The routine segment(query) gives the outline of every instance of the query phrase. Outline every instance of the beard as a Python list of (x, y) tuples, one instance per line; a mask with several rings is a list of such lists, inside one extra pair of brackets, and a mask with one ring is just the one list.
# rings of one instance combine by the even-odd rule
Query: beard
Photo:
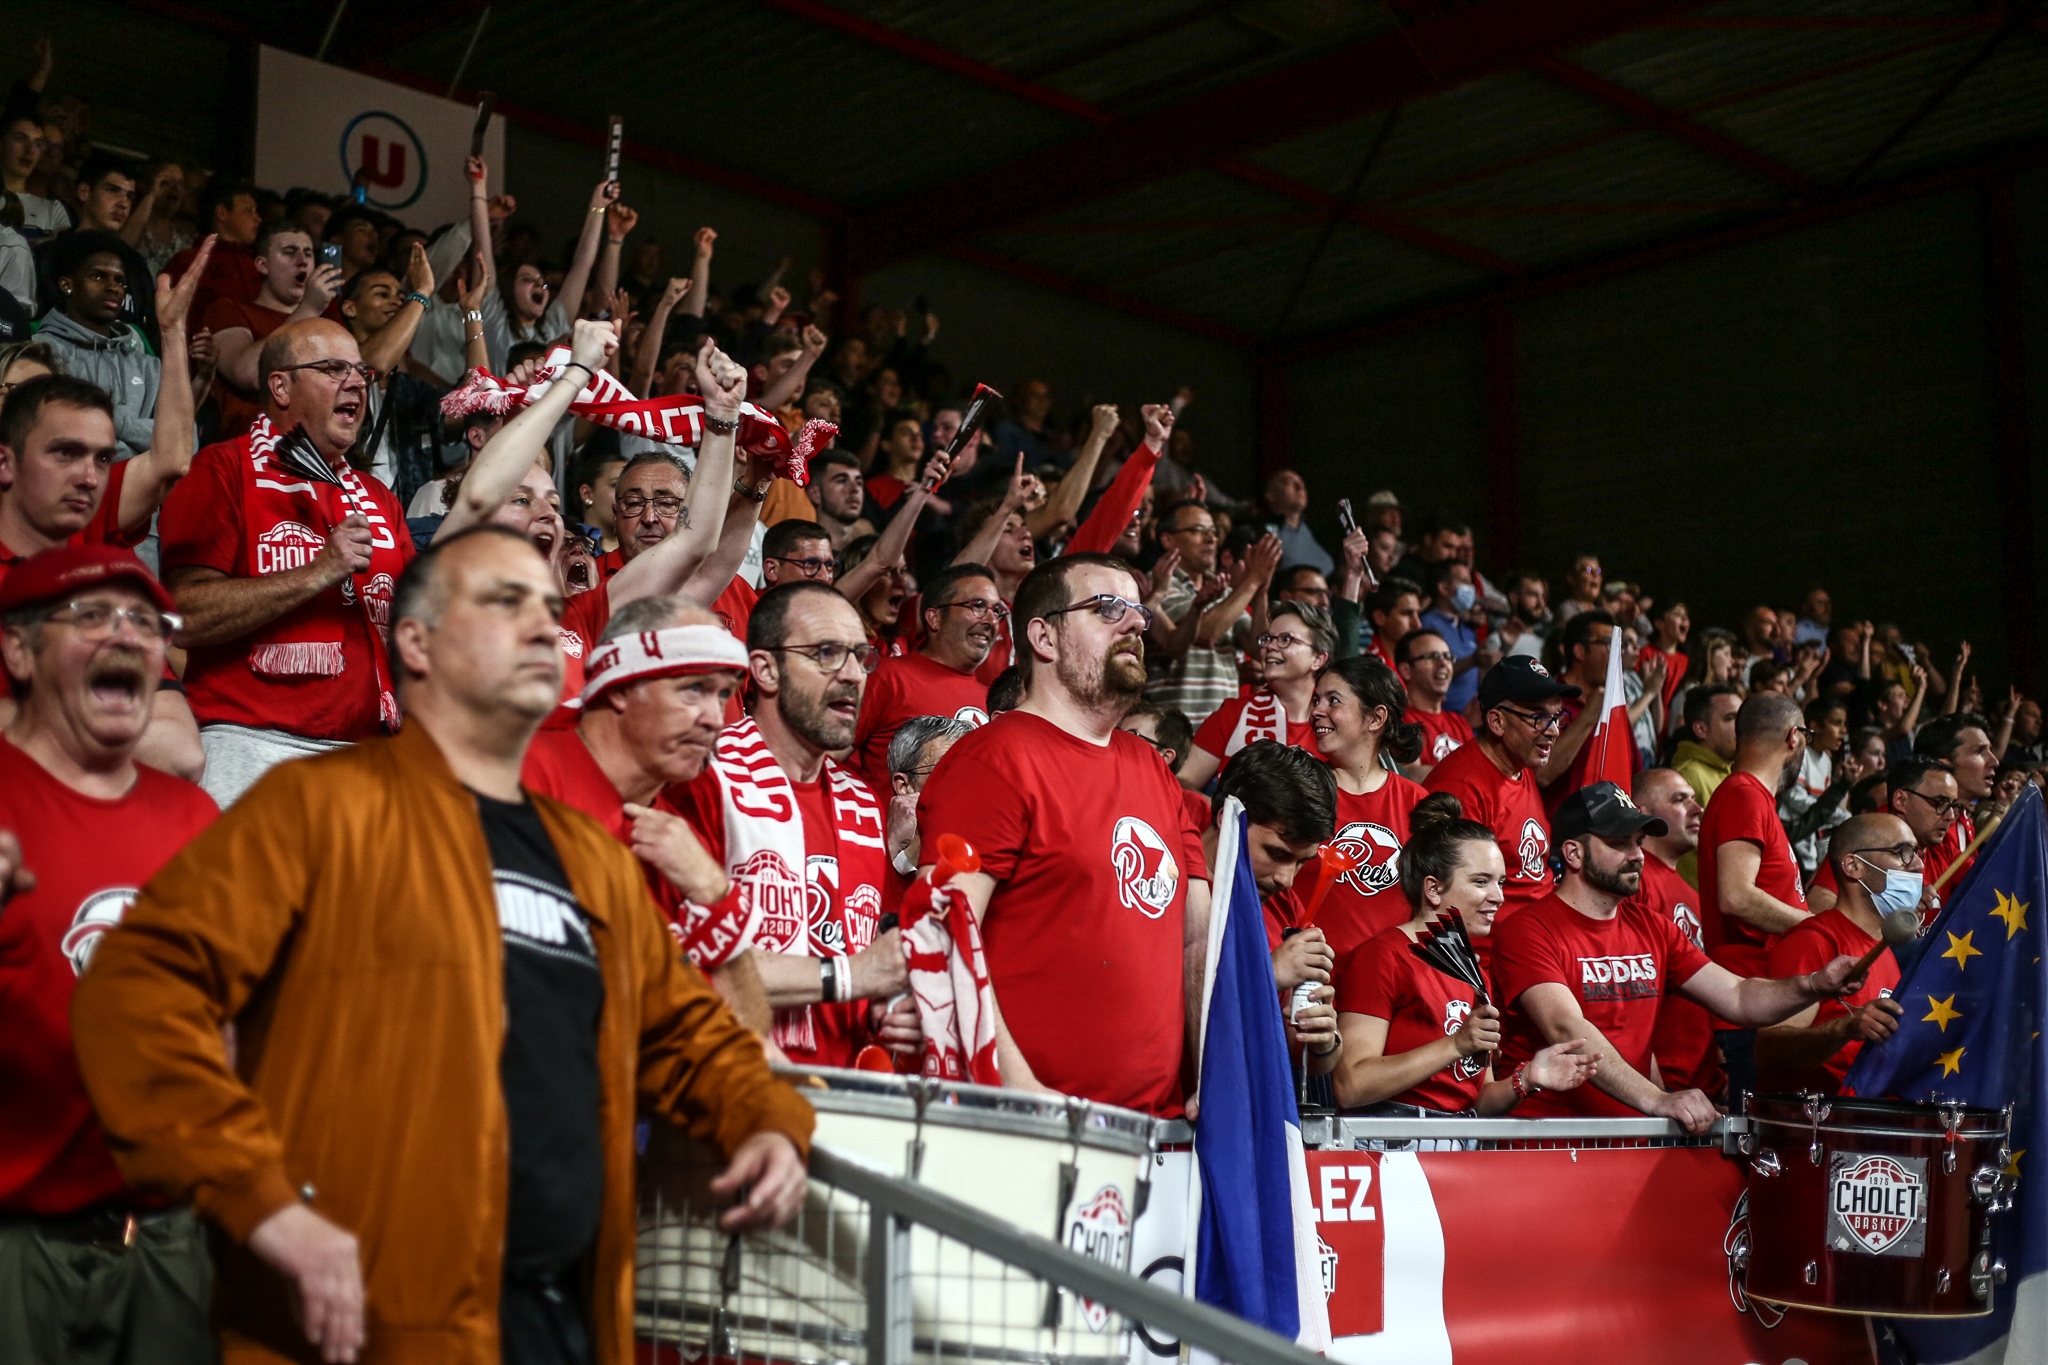
[(1515, 616), (1523, 625), (1533, 627), (1545, 624), (1550, 618), (1550, 613), (1533, 609), (1525, 605), (1517, 605), (1514, 609)]
[(789, 678), (785, 674), (782, 688), (776, 699), (783, 719), (798, 736), (821, 751), (834, 752), (848, 748), (854, 741), (855, 722), (843, 718), (827, 708), (834, 702), (857, 699), (861, 688), (855, 684), (835, 680), (815, 694), (797, 690), (789, 685)]
[(1126, 637), (1113, 647), (1107, 656), (1099, 660), (1082, 660), (1063, 654), (1056, 667), (1056, 676), (1075, 702), (1085, 708), (1095, 709), (1111, 705), (1127, 708), (1141, 697), (1146, 680), (1142, 642), (1136, 637)]
[(1601, 891), (1623, 897), (1632, 896), (1640, 890), (1642, 877), (1642, 864), (1638, 861), (1613, 870), (1596, 867), (1589, 860), (1582, 868), (1582, 874), (1589, 885)]

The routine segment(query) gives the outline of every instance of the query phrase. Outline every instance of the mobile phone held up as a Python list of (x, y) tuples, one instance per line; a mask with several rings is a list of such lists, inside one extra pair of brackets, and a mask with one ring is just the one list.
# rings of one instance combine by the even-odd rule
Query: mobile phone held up
[(607, 152), (606, 180), (615, 183), (620, 180), (619, 172), (623, 135), (623, 117), (615, 114), (610, 116)]
[(330, 242), (322, 244), (318, 250), (318, 257), (320, 264), (340, 268), (341, 264), (341, 246), (337, 243)]

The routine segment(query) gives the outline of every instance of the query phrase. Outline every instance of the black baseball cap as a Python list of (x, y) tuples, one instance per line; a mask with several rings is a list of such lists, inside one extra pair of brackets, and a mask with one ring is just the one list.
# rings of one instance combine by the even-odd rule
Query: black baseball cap
[(1670, 832), (1664, 819), (1643, 813), (1615, 783), (1603, 781), (1590, 784), (1573, 793), (1563, 801), (1552, 821), (1553, 840), (1561, 842), (1590, 833), (1611, 841), (1628, 839), (1641, 830), (1660, 837)]
[(1581, 688), (1558, 681), (1535, 659), (1522, 655), (1509, 655), (1498, 662), (1483, 676), (1478, 689), (1478, 700), (1482, 711), (1494, 709), (1504, 703), (1536, 703), (1556, 698), (1575, 698), (1581, 695)]

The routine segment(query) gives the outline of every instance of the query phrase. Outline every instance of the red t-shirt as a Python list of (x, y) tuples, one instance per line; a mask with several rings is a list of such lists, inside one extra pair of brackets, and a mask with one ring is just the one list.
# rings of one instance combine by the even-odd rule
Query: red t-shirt
[(1413, 910), (1400, 885), (1400, 853), (1410, 835), (1410, 812), (1427, 793), (1423, 787), (1396, 773), (1389, 773), (1385, 782), (1374, 792), (1356, 795), (1337, 788), (1335, 845), (1364, 859), (1359, 867), (1335, 883), (1318, 911), (1316, 921), (1339, 960), (1353, 948), (1411, 917)]
[[(1240, 718), (1252, 698), (1241, 696), (1226, 701), (1203, 721), (1194, 738), (1194, 747), (1220, 759), (1227, 760), (1245, 746), (1235, 738)], [(1283, 709), (1278, 714), (1284, 725), (1286, 744), (1302, 748), (1315, 755), (1320, 756), (1309, 720), (1305, 717), (1298, 722), (1285, 717)]]
[(889, 474), (877, 474), (864, 480), (864, 492), (876, 505), (885, 510), (892, 508), (903, 495), (907, 487), (905, 481)]
[(1969, 873), (1969, 864), (1975, 862), (1975, 854), (1956, 871), (1938, 893), (1931, 891), (1934, 885), (1977, 833), (1973, 818), (1966, 812), (1958, 814), (1939, 844), (1932, 848), (1922, 850), (1924, 882), (1930, 893), (1923, 898), (1921, 910), (1923, 928), (1939, 913), (1944, 897), (1954, 892)]
[(1423, 749), (1419, 762), (1428, 766), (1440, 763), (1458, 748), (1471, 742), (1474, 736), (1471, 727), (1462, 714), (1454, 710), (1422, 711), (1411, 708), (1404, 712), (1404, 721), (1419, 725), (1424, 732)]
[[(1547, 1044), (1532, 1020), (1516, 1006), (1523, 993), (1537, 984), (1558, 983), (1575, 993), (1587, 1021), (1600, 1029), (1621, 1059), (1648, 1078), (1660, 1000), (1709, 964), (1707, 956), (1667, 918), (1632, 898), (1620, 903), (1612, 919), (1596, 920), (1577, 911), (1553, 893), (1496, 927), (1492, 975), (1507, 1016), (1499, 1074), (1506, 1074)], [(1590, 1082), (1571, 1091), (1534, 1094), (1518, 1108), (1517, 1117), (1590, 1116), (1640, 1116)]]
[[(260, 729), (283, 729), (308, 738), (355, 741), (382, 730), (371, 628), (364, 602), (353, 597), (354, 580), (345, 580), (255, 632), (217, 645), (190, 649), (184, 680), (189, 701), (199, 723), (227, 722)], [(201, 565), (241, 579), (300, 567), (317, 555), (327, 529), (282, 522), (264, 540), (282, 531), (294, 534), (277, 545), (252, 544), (245, 518), (245, 467), (252, 458), (248, 436), (207, 446), (198, 452), (189, 473), (170, 491), (160, 514), (161, 559), (166, 577), (176, 568)], [(259, 674), (249, 664), (254, 642), (263, 632), (297, 622), (317, 625), (321, 634), (341, 642), (343, 665), (339, 674), (284, 677)], [(373, 534), (386, 538), (373, 553), (408, 564), (416, 552), (400, 504), (381, 480), (365, 477), (360, 481), (382, 525), (372, 523)], [(382, 572), (371, 581), (387, 610), (395, 584), (381, 583)]]
[(100, 936), (119, 922), (146, 881), (218, 814), (214, 802), (198, 786), (143, 765), (129, 794), (111, 801), (85, 796), (64, 785), (4, 737), (0, 737), (0, 827), (14, 832), (37, 884), (0, 910), (0, 1098), (0, 1211), (61, 1215), (107, 1200), (133, 1200), (108, 1151), (74, 1058), (69, 1011), (72, 991)]
[(1755, 880), (1759, 889), (1796, 909), (1806, 909), (1801, 871), (1777, 811), (1775, 796), (1754, 776), (1737, 770), (1729, 775), (1715, 791), (1702, 819), (1698, 858), (1699, 892), (1705, 945), (1715, 961), (1742, 976), (1764, 976), (1771, 938), (1722, 910), (1718, 892), (1717, 850), (1725, 843), (1743, 840), (1759, 845), (1763, 858)]
[(958, 741), (936, 768), (920, 798), (921, 862), (936, 862), (935, 839), (949, 833), (968, 840), (997, 884), (982, 924), (988, 965), (1007, 1028), (1042, 1083), (1069, 1094), (1164, 1116), (1181, 1112), (1184, 1044), (1183, 937), (1188, 884), (1209, 879), (1199, 830), (1189, 822), (1179, 786), (1148, 742), (1119, 730), (1101, 747), (1023, 711), (1012, 711)]
[[(203, 315), (203, 325), (217, 336), (226, 330), (247, 328), (257, 346), (287, 321), (290, 313), (276, 311), (255, 302), (229, 298), (216, 298)], [(221, 414), (220, 437), (232, 437), (247, 431), (262, 410), (261, 404), (223, 380), (215, 386)]]
[[(251, 248), (233, 242), (217, 241), (194, 297), (192, 313), (203, 320), (209, 318), (214, 300), (224, 298), (251, 304), (260, 294), (264, 281)], [(174, 280), (182, 280), (196, 258), (198, 248), (194, 246), (181, 251), (168, 262), (166, 269)]]
[[(1593, 734), (1589, 734), (1575, 757), (1564, 773), (1542, 789), (1546, 811), (1553, 815), (1567, 797), (1587, 785), (1592, 778), (1590, 771), (1596, 748)], [(1571, 726), (1584, 712), (1586, 702), (1581, 698), (1564, 698), (1561, 702), (1563, 719), (1559, 733)], [(1624, 727), (1622, 734), (1627, 745), (1630, 773), (1643, 767), (1631, 728)]]
[(874, 674), (870, 675), (863, 695), (850, 763), (878, 794), (891, 790), (886, 750), (905, 720), (927, 715), (948, 716), (978, 727), (989, 721), (985, 708), (987, 688), (971, 672), (963, 673), (920, 653), (885, 658)]
[(558, 627), (558, 638), (564, 663), (562, 703), (545, 723), (547, 729), (571, 728), (580, 717), (580, 709), (565, 704), (579, 696), (587, 679), (587, 661), (596, 648), (601, 634), (611, 615), (608, 583), (601, 579), (594, 586), (569, 598)]
[[(1369, 1015), (1387, 1021), (1389, 1027), (1382, 1055), (1394, 1058), (1456, 1032), (1474, 1010), (1473, 992), (1466, 983), (1439, 971), (1418, 957), (1407, 934), (1395, 927), (1371, 937), (1340, 958), (1336, 978), (1336, 1007), (1339, 1012)], [(1462, 1057), (1390, 1100), (1453, 1113), (1475, 1110), (1491, 1053)]]
[[(1713, 1016), (1703, 1006), (1678, 994), (1666, 993), (1659, 1008), (1652, 1047), (1664, 1085), (1671, 1090), (1696, 1088), (1711, 1096), (1720, 1094), (1726, 1080), (1713, 1031)], [(1641, 890), (1633, 899), (1675, 925), (1690, 942), (1704, 951), (1700, 896), (1677, 871), (1646, 850)]]
[[(1774, 978), (1792, 977), (1820, 969), (1840, 955), (1860, 956), (1880, 941), (1866, 932), (1839, 907), (1817, 915), (1780, 937), (1768, 953), (1768, 975)], [(1824, 1094), (1838, 1094), (1863, 1043), (1852, 1039), (1818, 1068), (1798, 1073), (1763, 1073), (1760, 1079), (1766, 1090), (1812, 1091)], [(1892, 952), (1880, 953), (1868, 968), (1862, 988), (1841, 999), (1820, 1000), (1813, 1026), (1818, 1027), (1876, 999), (1891, 997), (1902, 978), (1897, 959)]]
[(1521, 909), (1548, 895), (1551, 888), (1549, 826), (1533, 770), (1525, 768), (1511, 777), (1501, 771), (1477, 742), (1460, 747), (1434, 768), (1424, 785), (1428, 792), (1447, 791), (1459, 798), (1464, 817), (1489, 826), (1494, 832), (1506, 864), (1505, 899), (1494, 924), (1493, 935)]
[(736, 576), (713, 603), (711, 609), (727, 630), (745, 644), (752, 611), (759, 598), (757, 590), (743, 579)]
[[(135, 531), (124, 533), (119, 526), (119, 506), (128, 462), (123, 461), (112, 464), (92, 518), (66, 542), (71, 545), (102, 544), (131, 548), (147, 538), (149, 524), (146, 519)], [(0, 541), (0, 582), (4, 582), (7, 571), (30, 556), (16, 552)]]

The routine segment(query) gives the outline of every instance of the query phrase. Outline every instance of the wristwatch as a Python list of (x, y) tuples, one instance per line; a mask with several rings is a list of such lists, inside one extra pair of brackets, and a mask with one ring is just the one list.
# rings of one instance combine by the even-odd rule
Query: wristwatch
[(481, 325), (484, 320), (483, 315), (479, 309), (468, 309), (461, 315), (465, 323)]
[(723, 435), (731, 435), (737, 432), (740, 424), (738, 418), (720, 418), (713, 415), (706, 409), (701, 420), (706, 431)]
[(734, 491), (758, 503), (764, 502), (769, 488), (772, 484), (772, 480), (758, 489), (748, 484), (742, 479), (736, 479), (734, 485)]

